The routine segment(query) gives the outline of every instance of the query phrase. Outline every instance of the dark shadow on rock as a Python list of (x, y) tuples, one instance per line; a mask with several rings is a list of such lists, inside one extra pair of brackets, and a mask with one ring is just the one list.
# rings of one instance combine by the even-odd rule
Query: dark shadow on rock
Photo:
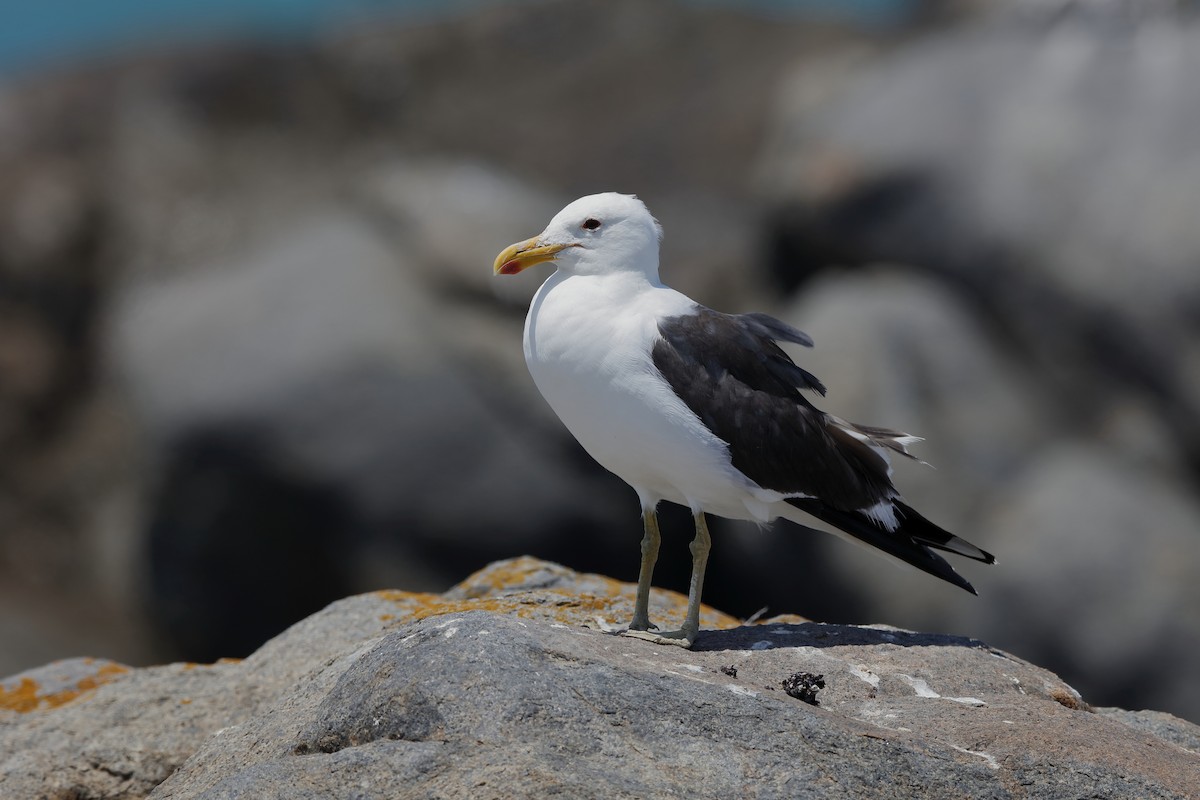
[(692, 649), (698, 651), (759, 650), (789, 647), (806, 647), (823, 648), (843, 646), (864, 646), (893, 645), (903, 647), (962, 647), (1000, 652), (981, 641), (967, 637), (941, 634), (917, 633), (896, 629), (808, 622), (796, 624), (776, 623), (748, 625), (726, 630), (701, 630)]

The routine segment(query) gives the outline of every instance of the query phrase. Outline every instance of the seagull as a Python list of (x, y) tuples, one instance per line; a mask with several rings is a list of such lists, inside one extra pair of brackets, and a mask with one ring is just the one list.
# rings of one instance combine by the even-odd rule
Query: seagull
[[(934, 549), (993, 564), (994, 556), (926, 520), (903, 501), (892, 482), (891, 453), (915, 459), (907, 448), (921, 438), (889, 429), (851, 423), (816, 408), (801, 392), (826, 393), (819, 379), (795, 363), (777, 343), (813, 346), (810, 336), (764, 313), (725, 314), (711, 309), (664, 285), (658, 276), (661, 227), (642, 202), (633, 195), (602, 193), (579, 198), (559, 212), (540, 235), (508, 246), (494, 260), (495, 275), (513, 275), (538, 264), (553, 263), (557, 268), (532, 298), (524, 329), (523, 348), (530, 374), (544, 398), (581, 445), (602, 466), (632, 486), (640, 501), (644, 528), (637, 595), (628, 635), (691, 648), (699, 631), (699, 609), (710, 542), (705, 513), (763, 524), (780, 517), (803, 524), (813, 516), (838, 530), (843, 537), (867, 545), (975, 594), (975, 590)], [(653, 632), (647, 605), (660, 542), (656, 508), (663, 500), (689, 507), (693, 515), (692, 568), (686, 616), (680, 631)]]

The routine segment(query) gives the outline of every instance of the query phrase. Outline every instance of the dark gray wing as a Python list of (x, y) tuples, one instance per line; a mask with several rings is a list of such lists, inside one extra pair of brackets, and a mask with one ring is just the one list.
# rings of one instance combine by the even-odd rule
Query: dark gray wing
[[(896, 498), (887, 463), (860, 435), (908, 456), (900, 440), (907, 438), (893, 431), (849, 424), (815, 408), (799, 391), (807, 388), (824, 394), (824, 387), (815, 377), (795, 364), (777, 344), (777, 339), (812, 346), (808, 335), (764, 314), (727, 315), (697, 305), (695, 312), (659, 320), (660, 336), (652, 351), (653, 363), (674, 391), (713, 433), (728, 444), (733, 465), (760, 486), (783, 493), (807, 495), (787, 502), (851, 535), (925, 571), (974, 593), (973, 587), (930, 547), (994, 564), (994, 556), (935, 525)], [(891, 502), (900, 525), (889, 532), (863, 511), (881, 502)]]
[(694, 312), (659, 320), (660, 338), (653, 347), (653, 363), (675, 392), (717, 437), (728, 443), (734, 466), (761, 486), (784, 493), (816, 496), (840, 509), (853, 510), (870, 507), (893, 494), (885, 461), (873, 450), (836, 425), (829, 424), (829, 417), (809, 403), (799, 390), (810, 389), (824, 394), (824, 386), (810, 373), (797, 366), (776, 343), (777, 338), (811, 346), (811, 339), (805, 334), (764, 314), (729, 315), (698, 306)]
[(861, 512), (836, 509), (817, 499), (793, 498), (788, 503), (830, 524), (864, 542), (973, 594), (977, 594), (973, 586), (958, 574), (949, 563), (930, 548), (951, 552), (988, 564), (996, 563), (994, 556), (961, 538), (942, 529), (922, 516), (898, 499), (891, 500), (899, 523), (895, 530), (887, 531)]

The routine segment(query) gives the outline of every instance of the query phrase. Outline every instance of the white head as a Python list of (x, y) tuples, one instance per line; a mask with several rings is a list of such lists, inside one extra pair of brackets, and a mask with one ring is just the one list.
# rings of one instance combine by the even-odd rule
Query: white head
[(498, 255), (493, 266), (496, 274), (515, 274), (536, 264), (554, 261), (559, 270), (572, 274), (590, 275), (623, 272), (641, 273), (654, 282), (658, 277), (658, 258), (661, 227), (642, 202), (634, 196), (609, 192), (582, 197), (568, 205), (554, 217), (544, 231), (534, 238), (511, 245)]

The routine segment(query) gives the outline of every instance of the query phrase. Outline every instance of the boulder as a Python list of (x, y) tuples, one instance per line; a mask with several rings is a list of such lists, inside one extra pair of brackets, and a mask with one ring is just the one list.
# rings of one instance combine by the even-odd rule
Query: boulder
[(951, 627), (971, 630), (999, 645), (1072, 676), (1073, 685), (1095, 696), (1127, 696), (1131, 705), (1172, 710), (1192, 720), (1200, 715), (1200, 690), (1190, 676), (1200, 673), (1200, 594), (1179, 588), (1200, 586), (1200, 537), (1196, 537), (1200, 504), (1186, 486), (1128, 462), (1118, 455), (1086, 443), (1063, 443), (1043, 449), (1017, 477), (1002, 486), (980, 512), (979, 538), (1002, 543), (1002, 562), (981, 603), (961, 605)]
[[(827, 536), (812, 543), (839, 596), (862, 604), (853, 614), (885, 614), (891, 623), (928, 630), (968, 631), (1062, 673), (1090, 697), (1127, 697), (1129, 703), (1169, 709), (1191, 719), (1200, 713), (1200, 700), (1190, 676), (1200, 669), (1200, 607), (1190, 587), (1200, 582), (1200, 505), (1170, 468), (1169, 446), (1154, 439), (1114, 433), (1107, 441), (1068, 437), (1071, 421), (1060, 417), (1030, 363), (1014, 359), (993, 331), (966, 313), (961, 302), (945, 285), (911, 270), (877, 267), (854, 274), (827, 275), (815, 280), (783, 316), (815, 338), (816, 346), (795, 355), (830, 388), (819, 406), (846, 419), (894, 427), (928, 438), (911, 449), (931, 466), (895, 459), (895, 484), (922, 514), (997, 555), (999, 564), (991, 569), (964, 561), (956, 564), (981, 592), (975, 599), (912, 569), (903, 571)], [(827, 588), (799, 589), (787, 607), (811, 613)], [(820, 618), (846, 619), (846, 609), (829, 609)], [(1129, 631), (1120, 638), (1103, 634), (1116, 623)]]
[(1006, 9), (907, 40), (880, 58), (843, 59), (833, 68), (783, 83), (774, 131), (759, 168), (759, 189), (774, 207), (774, 274), (785, 285), (796, 285), (828, 265), (899, 261), (930, 269), (955, 285), (1039, 370), (1079, 425), (1096, 424), (1131, 394), (1172, 428), (1180, 463), (1200, 464), (1197, 304), (1200, 293), (1200, 234), (1187, 210), (1199, 203), (1200, 147), (1188, 131), (1200, 116), (1200, 95), (1190, 77), (1200, 65), (1200, 27), (1194, 17), (1164, 3), (1049, 3), (1016, 11)]
[(545, 192), (485, 164), (468, 160), (395, 160), (372, 169), (356, 192), (363, 206), (380, 223), (378, 227), (415, 260), (414, 276), (450, 295), (476, 295), (482, 298), (495, 297), (523, 313), (548, 270), (534, 270), (499, 281), (490, 268), (500, 249), (519, 238), (535, 235), (572, 198)]
[[(444, 595), (389, 591), (348, 598), (297, 624), (244, 661), (135, 669), (97, 662), (54, 665), (0, 682), (0, 779), (11, 796), (117, 798), (352, 797), (647, 797), (894, 797), (1123, 796), (1182, 798), (1200, 793), (1200, 728), (1167, 715), (1094, 708), (1055, 675), (973, 639), (913, 633), (883, 626), (844, 626), (777, 620), (750, 627), (706, 607), (700, 637), (692, 651), (625, 638), (609, 632), (631, 612), (634, 586), (525, 558), (494, 564)], [(664, 624), (680, 621), (684, 597), (655, 590), (651, 616)]]
[[(831, 388), (827, 410), (928, 437), (914, 450), (936, 470), (897, 465), (897, 484), (924, 514), (998, 555), (995, 570), (963, 569), (981, 591), (979, 602), (954, 596), (922, 576), (906, 576), (835, 543), (823, 545), (834, 583), (853, 587), (863, 607), (837, 619), (886, 619), (908, 627), (972, 632), (1059, 671), (1091, 696), (1122, 704), (1162, 704), (1190, 719), (1200, 714), (1186, 669), (1163, 669), (1163, 664), (1190, 664), (1196, 635), (1187, 621), (1195, 604), (1197, 506), (1194, 501), (1200, 472), (1200, 315), (1200, 233), (1185, 210), (1196, 206), (1200, 147), (1187, 132), (1200, 114), (1200, 94), (1189, 77), (1199, 64), (1197, 18), (1167, 3), (1047, 3), (1002, 6), (795, 74), (781, 83), (775, 126), (759, 166), (757, 188), (773, 209), (771, 262), (779, 285), (802, 288), (788, 319), (815, 336), (817, 348), (800, 356)], [(1095, 636), (1095, 627), (1126, 620), (1132, 637)], [(877, 271), (880, 262), (904, 264), (908, 277)]]
[[(561, 547), (617, 548), (613, 539), (595, 533), (625, 524), (630, 532), (630, 566), (638, 529), (636, 503), (618, 482), (585, 459), (538, 397), (520, 359), (520, 319), (476, 312), (420, 274), (430, 267), (380, 234), (361, 216), (327, 208), (239, 260), (162, 280), (132, 282), (118, 297), (111, 346), (160, 477), (148, 488), (147, 543), (151, 617), (176, 654), (196, 661), (247, 653), (270, 636), (339, 595), (399, 582), (419, 588), (440, 587), (524, 540), (523, 550), (556, 539)], [(255, 567), (239, 572), (229, 565), (259, 565), (274, 552), (288, 552), (287, 566), (265, 576)], [(224, 596), (239, 614), (203, 598)], [(558, 536), (563, 529), (576, 532), (574, 541)]]

